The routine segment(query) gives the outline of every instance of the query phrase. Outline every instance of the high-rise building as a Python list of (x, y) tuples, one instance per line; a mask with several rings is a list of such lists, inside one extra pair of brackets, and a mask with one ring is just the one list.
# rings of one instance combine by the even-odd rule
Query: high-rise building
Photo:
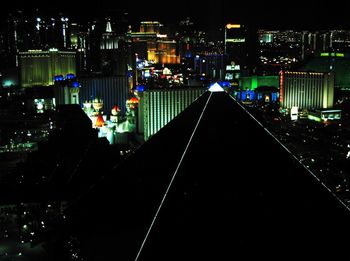
[(19, 52), (19, 68), (20, 84), (22, 87), (43, 86), (49, 86), (54, 84), (54, 76), (59, 75), (76, 74), (76, 65), (75, 52), (61, 51), (56, 50), (58, 49), (50, 49), (49, 51), (35, 50), (30, 50), (27, 52)]
[(218, 54), (212, 53), (214, 54), (200, 55), (196, 55), (194, 58), (194, 69), (197, 74), (206, 76), (210, 78), (210, 79), (221, 80), (224, 78), (225, 65), (224, 56), (223, 54)]
[(70, 49), (77, 49), (79, 45), (78, 46), (79, 30), (79, 25), (76, 23), (71, 23), (70, 26)]
[(248, 65), (248, 55), (247, 36), (247, 32), (244, 25), (238, 24), (227, 24), (225, 27), (225, 53), (228, 59), (227, 64), (233, 63), (241, 66), (242, 67)]
[(118, 49), (118, 38), (116, 34), (112, 29), (111, 23), (110, 20), (107, 20), (106, 26), (106, 30), (105, 31), (102, 35), (101, 44), (100, 46), (101, 50), (113, 50)]
[(303, 72), (282, 71), (280, 73), (280, 102), (283, 108), (289, 109), (293, 107), (297, 107), (301, 109), (325, 109), (333, 107), (334, 97), (334, 74), (332, 73)]
[(127, 35), (128, 41), (132, 43), (133, 49), (133, 53), (136, 54), (138, 59), (144, 59), (155, 63), (170, 64), (180, 64), (180, 58), (178, 44), (174, 39), (170, 39), (167, 34), (160, 34), (160, 29), (162, 25), (158, 22), (141, 22), (140, 31), (138, 32), (129, 32)]
[(101, 64), (102, 74), (108, 76), (125, 76), (127, 72), (127, 54), (124, 42), (122, 37), (118, 36), (116, 32), (112, 29), (112, 25), (110, 20), (108, 19), (106, 23), (105, 33), (102, 33), (100, 46), (101, 58)]
[(197, 98), (207, 90), (206, 88), (184, 88), (182, 89), (173, 89), (151, 90), (145, 91), (140, 99), (138, 121), (139, 119), (139, 132), (144, 132), (144, 138), (146, 141), (150, 137), (157, 132), (186, 108)]
[(157, 21), (142, 21), (140, 25), (140, 32), (148, 32), (155, 33), (159, 34), (160, 32), (160, 28), (163, 26)]

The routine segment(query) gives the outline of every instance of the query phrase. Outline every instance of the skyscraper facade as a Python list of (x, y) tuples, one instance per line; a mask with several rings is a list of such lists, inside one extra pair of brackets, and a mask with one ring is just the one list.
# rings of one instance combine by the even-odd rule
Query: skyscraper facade
[(247, 36), (247, 32), (244, 25), (238, 24), (227, 24), (225, 28), (225, 53), (227, 56), (228, 61), (227, 64), (233, 63), (239, 65), (243, 67), (248, 65), (248, 57)]
[(334, 74), (332, 73), (303, 72), (282, 71), (280, 73), (280, 101), (283, 108), (289, 109), (293, 107), (296, 107), (304, 109), (325, 109), (333, 107), (334, 97)]
[(54, 76), (59, 75), (76, 74), (76, 65), (75, 52), (61, 51), (56, 50), (58, 49), (50, 49), (49, 51), (35, 50), (30, 50), (27, 52), (19, 52), (19, 73), (21, 85), (22, 87), (43, 86), (49, 86), (54, 84)]
[(175, 89), (153, 90), (144, 91), (143, 96), (140, 100), (139, 115), (139, 126), (143, 127), (144, 139), (146, 140), (158, 131), (174, 118), (188, 106), (197, 98), (206, 91), (206, 88), (188, 88), (184, 89)]

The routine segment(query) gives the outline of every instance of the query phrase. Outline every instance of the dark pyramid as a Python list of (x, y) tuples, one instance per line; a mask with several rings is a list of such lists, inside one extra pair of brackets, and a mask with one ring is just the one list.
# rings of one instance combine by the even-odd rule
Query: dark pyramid
[[(327, 252), (350, 256), (347, 246), (349, 240), (342, 237), (350, 232), (350, 217), (348, 209), (314, 177), (276, 140), (236, 102), (227, 93), (211, 93), (207, 92), (156, 134), (122, 164), (114, 169), (104, 180), (69, 208), (68, 213), (73, 219), (74, 226), (82, 241), (88, 260), (134, 260), (138, 252), (166, 190), (183, 154), (192, 134), (193, 136), (172, 184), (141, 252), (138, 260), (250, 260), (258, 255), (261, 260), (267, 258), (278, 258), (283, 261), (286, 257), (321, 256)], [(194, 134), (193, 132), (202, 113), (202, 117)]]

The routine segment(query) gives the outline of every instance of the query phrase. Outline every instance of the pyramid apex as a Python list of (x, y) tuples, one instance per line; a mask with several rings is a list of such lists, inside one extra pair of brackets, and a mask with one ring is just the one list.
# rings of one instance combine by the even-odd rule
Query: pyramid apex
[(224, 92), (224, 89), (217, 83), (215, 83), (211, 85), (209, 89), (210, 92)]

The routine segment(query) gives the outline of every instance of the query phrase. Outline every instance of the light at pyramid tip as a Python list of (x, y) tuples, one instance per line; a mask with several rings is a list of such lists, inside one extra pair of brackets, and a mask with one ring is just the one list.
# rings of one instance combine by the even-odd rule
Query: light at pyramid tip
[(210, 86), (209, 91), (212, 92), (224, 92), (224, 90), (218, 83), (214, 83), (214, 84)]

